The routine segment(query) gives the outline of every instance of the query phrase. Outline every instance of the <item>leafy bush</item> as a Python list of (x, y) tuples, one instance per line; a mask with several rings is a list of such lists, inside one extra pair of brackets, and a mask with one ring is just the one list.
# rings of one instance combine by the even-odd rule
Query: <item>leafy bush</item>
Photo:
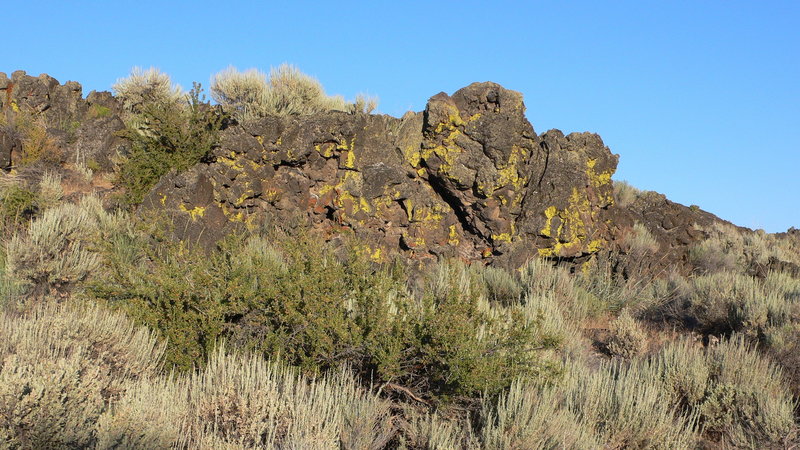
[(291, 115), (304, 115), (333, 110), (355, 113), (369, 113), (377, 107), (377, 98), (358, 95), (354, 103), (347, 103), (342, 96), (328, 96), (319, 81), (312, 77), (303, 73), (297, 67), (287, 64), (283, 64), (271, 69), (269, 76), (255, 69), (240, 72), (231, 66), (213, 77), (211, 91), (212, 97), (227, 110), (232, 112), (238, 121), (247, 122), (270, 115), (286, 116)]
[(38, 211), (40, 200), (39, 195), (35, 191), (24, 186), (21, 182), (4, 180), (5, 182), (0, 187), (0, 216), (2, 216), (2, 223), (5, 230), (13, 230), (26, 223)]
[(159, 366), (160, 354), (164, 350), (149, 331), (132, 326), (126, 318), (95, 306), (59, 305), (45, 304), (36, 307), (22, 315), (9, 312), (0, 312), (0, 378), (0, 441), (11, 448), (87, 448), (95, 443), (95, 426), (100, 415), (107, 411), (108, 404), (122, 394), (133, 381), (153, 377)]
[(466, 267), (441, 266), (426, 295), (417, 299), (408, 294), (402, 280), (383, 269), (374, 269), (368, 259), (353, 252), (343, 263), (329, 251), (320, 252), (321, 243), (312, 238), (282, 238), (280, 252), (260, 237), (227, 240), (218, 251), (206, 254), (177, 243), (150, 244), (137, 237), (108, 238), (106, 255), (109, 272), (107, 278), (93, 286), (94, 294), (123, 308), (139, 320), (159, 330), (168, 339), (167, 362), (184, 370), (202, 364), (217, 340), (224, 337), (232, 345), (283, 360), (311, 373), (349, 363), (361, 375), (438, 395), (474, 395), (483, 391), (497, 392), (519, 375), (549, 378), (558, 374), (557, 365), (548, 363), (541, 349), (557, 346), (561, 340), (542, 332), (544, 318), (539, 310), (528, 313), (520, 303), (507, 307), (490, 304), (476, 293), (480, 292)]
[(145, 102), (137, 107), (138, 120), (129, 125), (121, 134), (131, 142), (131, 150), (122, 163), (116, 181), (125, 188), (124, 202), (134, 205), (140, 203), (145, 195), (158, 181), (162, 176), (172, 170), (183, 171), (202, 161), (211, 157), (212, 150), (218, 143), (220, 130), (224, 118), (220, 111), (202, 102), (200, 85), (195, 84), (185, 105), (179, 102), (162, 100)]

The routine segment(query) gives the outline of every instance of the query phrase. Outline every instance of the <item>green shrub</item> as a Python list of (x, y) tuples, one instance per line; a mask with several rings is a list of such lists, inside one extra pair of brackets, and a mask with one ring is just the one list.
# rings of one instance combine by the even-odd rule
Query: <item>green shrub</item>
[(124, 201), (132, 205), (138, 204), (163, 175), (172, 170), (183, 171), (211, 157), (212, 149), (218, 144), (219, 132), (223, 122), (223, 114), (203, 102), (200, 85), (196, 84), (189, 95), (187, 104), (171, 101), (146, 102), (139, 107), (137, 114), (138, 119), (120, 134), (131, 142), (130, 153), (126, 156), (117, 175), (117, 182), (125, 188)]
[(218, 339), (225, 338), (231, 345), (283, 360), (312, 374), (348, 362), (359, 374), (436, 395), (475, 395), (483, 391), (495, 392), (510, 384), (513, 378), (524, 375), (547, 379), (558, 375), (558, 365), (548, 361), (542, 349), (556, 347), (562, 340), (544, 332), (545, 318), (539, 310), (528, 313), (521, 303), (511, 306), (492, 305), (480, 296), (467, 267), (442, 266), (423, 298), (414, 298), (407, 292), (403, 281), (384, 269), (375, 269), (367, 258), (353, 252), (342, 262), (314, 238), (280, 238), (280, 251), (256, 235), (247, 239), (232, 238), (209, 255), (176, 243), (149, 244), (145, 239), (132, 236), (107, 238), (106, 260), (109, 270), (107, 278), (93, 285), (93, 294), (123, 308), (140, 321), (160, 331), (168, 339), (167, 363), (185, 369), (202, 364)]
[(39, 208), (40, 199), (38, 193), (24, 186), (20, 182), (14, 181), (6, 181), (0, 188), (0, 214), (2, 217), (3, 228), (12, 231), (24, 224), (35, 215)]

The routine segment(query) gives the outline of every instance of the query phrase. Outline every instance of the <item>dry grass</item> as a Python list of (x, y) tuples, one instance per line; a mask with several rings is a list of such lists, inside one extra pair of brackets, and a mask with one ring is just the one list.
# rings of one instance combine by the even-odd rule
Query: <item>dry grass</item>
[(141, 112), (143, 106), (149, 103), (177, 103), (185, 97), (181, 87), (173, 84), (169, 76), (158, 69), (153, 67), (145, 70), (140, 67), (134, 67), (128, 77), (119, 79), (112, 87), (115, 95), (121, 99), (126, 110), (134, 113)]
[(208, 366), (196, 374), (175, 378), (144, 381), (128, 392), (116, 405), (112, 413), (100, 419), (98, 438), (103, 447), (123, 444), (136, 448), (175, 445), (184, 448), (381, 448), (393, 437), (394, 431), (390, 403), (362, 390), (347, 371), (339, 371), (318, 379), (306, 379), (293, 370), (257, 357), (226, 354), (221, 348), (210, 360)]
[(90, 446), (94, 441), (94, 428), (98, 419), (107, 409), (107, 403), (120, 396), (130, 382), (150, 377), (156, 373), (163, 348), (148, 330), (135, 327), (124, 317), (95, 306), (79, 306), (46, 304), (35, 307), (22, 315), (7, 311), (0, 314), (0, 440), (13, 447), (36, 448), (79, 448)]
[(334, 110), (356, 113), (371, 113), (377, 106), (377, 98), (359, 94), (353, 103), (346, 102), (342, 96), (328, 96), (318, 80), (302, 72), (295, 65), (283, 64), (271, 69), (269, 75), (255, 69), (239, 72), (235, 67), (230, 67), (212, 76), (211, 96), (241, 122), (249, 122), (270, 115), (286, 116), (291, 115), (305, 115)]
[(33, 286), (52, 287), (66, 286), (83, 280), (99, 266), (100, 261), (93, 244), (101, 229), (115, 226), (124, 222), (122, 216), (106, 212), (97, 198), (92, 196), (86, 196), (77, 204), (65, 204), (46, 210), (39, 218), (32, 221), (27, 230), (12, 237), (6, 248), (8, 272), (22, 283)]

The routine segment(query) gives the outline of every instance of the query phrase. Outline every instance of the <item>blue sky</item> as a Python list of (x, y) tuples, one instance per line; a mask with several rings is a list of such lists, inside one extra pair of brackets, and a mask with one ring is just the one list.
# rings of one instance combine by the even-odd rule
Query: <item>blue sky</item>
[(5, 8), (0, 23), (5, 36), (0, 71), (26, 70), (29, 74), (47, 73), (59, 79), (80, 81), (86, 94), (92, 90), (109, 90), (116, 79), (127, 75), (132, 66), (157, 66), (186, 88), (195, 80), (207, 86), (210, 76), (228, 66), (266, 69), (287, 61), (321, 80), (328, 93), (352, 98), (361, 91), (381, 97), (380, 112), (398, 116), (409, 110), (422, 111), (429, 97), (441, 91), (450, 93), (475, 81), (494, 81), (524, 94), (528, 117), (539, 134), (549, 129), (597, 132), (621, 161), (615, 179), (625, 179), (639, 188), (660, 191), (676, 202), (697, 205), (739, 225), (776, 232), (800, 223), (800, 1), (637, 1), (355, 2), (159, 2), (147, 1), (15, 2)]

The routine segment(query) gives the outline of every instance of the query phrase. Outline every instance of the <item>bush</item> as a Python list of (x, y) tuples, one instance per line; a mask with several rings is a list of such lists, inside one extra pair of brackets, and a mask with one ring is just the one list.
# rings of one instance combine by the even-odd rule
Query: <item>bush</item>
[(271, 68), (269, 77), (254, 68), (241, 73), (231, 66), (213, 77), (211, 91), (212, 97), (227, 110), (232, 112), (235, 118), (241, 122), (247, 122), (270, 115), (286, 116), (291, 115), (305, 115), (334, 110), (356, 113), (369, 113), (377, 107), (377, 98), (358, 95), (354, 103), (347, 103), (342, 96), (328, 96), (319, 81), (289, 64), (283, 64), (275, 68)]
[(780, 292), (767, 292), (760, 281), (750, 276), (727, 272), (719, 272), (697, 277), (692, 281), (693, 289), (690, 302), (690, 313), (705, 331), (725, 334), (736, 331), (755, 336), (759, 335), (769, 326), (780, 326), (791, 320), (791, 305)]
[(374, 269), (369, 260), (354, 251), (342, 262), (313, 237), (282, 237), (280, 252), (258, 235), (247, 239), (232, 238), (208, 255), (175, 243), (149, 244), (144, 240), (133, 238), (108, 238), (107, 259), (110, 275), (92, 288), (95, 295), (119, 306), (141, 321), (157, 329), (168, 339), (167, 362), (183, 370), (202, 364), (218, 339), (224, 337), (231, 345), (283, 360), (313, 374), (348, 362), (360, 375), (439, 396), (475, 395), (483, 391), (497, 392), (519, 375), (546, 378), (557, 376), (558, 366), (547, 361), (542, 349), (557, 346), (561, 340), (544, 333), (542, 311), (527, 312), (519, 302), (511, 307), (490, 304), (476, 293), (480, 292), (466, 267), (441, 266), (426, 295), (417, 299), (408, 294), (402, 280), (383, 269)]
[(621, 247), (628, 257), (640, 264), (644, 263), (643, 258), (651, 257), (657, 253), (660, 247), (656, 240), (645, 226), (637, 222), (629, 233), (625, 234), (622, 240)]
[(214, 100), (220, 104), (241, 122), (248, 122), (264, 116), (270, 113), (267, 106), (269, 97), (269, 85), (266, 74), (256, 69), (250, 69), (240, 73), (235, 67), (230, 67), (212, 76), (211, 95)]
[(83, 198), (79, 204), (65, 204), (45, 211), (39, 219), (33, 220), (26, 231), (15, 235), (7, 245), (7, 264), (9, 273), (17, 280), (29, 286), (36, 286), (48, 290), (53, 287), (60, 288), (66, 287), (83, 280), (98, 267), (99, 257), (93, 249), (93, 244), (100, 230), (122, 220), (120, 216), (106, 213), (97, 197), (88, 196)]
[(595, 371), (579, 365), (571, 365), (562, 384), (540, 387), (516, 383), (494, 403), (486, 400), (481, 415), (481, 436), (485, 448), (688, 448), (696, 441), (695, 418), (672, 407), (659, 381), (650, 377), (651, 373), (636, 366), (603, 363)]
[(218, 145), (219, 135), (224, 119), (221, 113), (203, 102), (200, 85), (196, 84), (189, 95), (187, 104), (171, 101), (148, 102), (140, 105), (137, 115), (140, 119), (127, 127), (121, 134), (131, 142), (131, 150), (122, 163), (116, 181), (125, 188), (124, 201), (131, 205), (139, 204), (147, 193), (158, 181), (162, 176), (172, 170), (183, 171), (211, 157), (212, 150)]
[(208, 364), (202, 371), (173, 379), (149, 380), (138, 383), (99, 421), (98, 444), (101, 448), (161, 448), (173, 446), (187, 448), (382, 448), (394, 436), (390, 403), (360, 389), (349, 373), (340, 371), (317, 379), (306, 379), (295, 370), (252, 356), (228, 355), (220, 348), (212, 356)]
[(40, 198), (37, 192), (24, 186), (21, 182), (4, 180), (4, 184), (0, 186), (0, 214), (2, 218), (3, 229), (12, 231), (23, 225), (35, 215), (39, 208)]
[(702, 428), (707, 436), (733, 447), (749, 447), (755, 445), (763, 448), (778, 445), (797, 431), (792, 414), (795, 406), (782, 374), (775, 364), (759, 354), (740, 336), (735, 336), (706, 351), (695, 348), (686, 340), (670, 345), (655, 359), (648, 362), (653, 377), (663, 379), (666, 389), (673, 394), (673, 401), (692, 414), (698, 415)]
[(647, 339), (646, 333), (642, 329), (638, 322), (625, 310), (622, 314), (613, 321), (611, 325), (611, 334), (607, 345), (608, 349), (612, 356), (618, 356), (626, 359), (630, 359), (640, 354), (646, 349)]
[(36, 307), (22, 315), (9, 312), (0, 312), (0, 378), (0, 440), (11, 448), (87, 448), (95, 443), (95, 426), (100, 415), (107, 411), (108, 404), (120, 396), (132, 382), (154, 376), (158, 368), (162, 348), (149, 331), (132, 326), (126, 318), (95, 306), (62, 305), (44, 304)]
[(132, 113), (142, 113), (149, 105), (156, 104), (166, 105), (171, 104), (178, 104), (185, 96), (180, 86), (174, 85), (168, 75), (153, 67), (146, 70), (135, 66), (128, 77), (119, 79), (112, 87), (116, 96), (121, 99), (126, 110)]
[(626, 181), (622, 180), (613, 182), (613, 192), (615, 204), (621, 207), (626, 207), (630, 205), (643, 194), (643, 192), (630, 184)]

